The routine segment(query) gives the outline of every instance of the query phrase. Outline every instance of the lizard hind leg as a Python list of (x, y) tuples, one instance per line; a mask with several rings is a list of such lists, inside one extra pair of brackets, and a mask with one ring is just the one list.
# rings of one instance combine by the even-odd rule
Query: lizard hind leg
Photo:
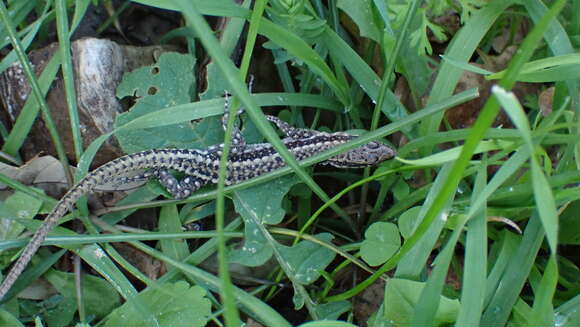
[[(241, 107), (237, 110), (234, 123), (234, 127), (233, 132), (231, 143), (232, 145), (231, 150), (231, 154), (242, 153), (246, 146), (246, 142), (241, 132), (239, 125), (239, 116), (245, 111), (243, 107)], [(227, 131), (227, 126), (229, 118), (230, 110), (230, 98), (229, 94), (226, 89), (224, 93), (224, 114), (222, 117), (222, 127), (225, 133), (226, 129)], [(251, 94), (254, 80), (254, 76), (250, 74), (249, 78), (248, 89)]]
[(194, 176), (189, 175), (185, 177), (180, 181), (175, 177), (166, 169), (157, 169), (156, 172), (156, 176), (158, 179), (160, 184), (165, 187), (168, 192), (176, 199), (184, 199), (188, 197), (202, 186), (205, 184), (202, 180)]
[[(118, 190), (123, 189), (123, 186), (136, 183), (145, 182), (149, 180), (150, 178), (159, 176), (156, 169), (152, 169), (143, 172), (137, 175), (129, 177), (120, 177), (105, 181), (103, 184), (109, 184), (114, 190)], [(136, 185), (139, 186), (141, 185)]]

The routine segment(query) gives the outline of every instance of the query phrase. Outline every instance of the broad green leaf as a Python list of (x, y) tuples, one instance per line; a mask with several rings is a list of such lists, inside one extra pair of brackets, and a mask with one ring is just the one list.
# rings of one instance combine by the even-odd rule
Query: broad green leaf
[[(386, 286), (385, 291), (384, 308), (385, 306), (384, 319), (392, 322), (396, 326), (410, 326), (411, 319), (420, 296), (426, 284), (414, 281), (395, 278), (389, 281)], [(458, 314), (460, 305), (458, 300), (454, 300), (441, 296), (439, 299), (439, 305), (432, 326), (439, 326), (454, 322)]]
[[(408, 197), (410, 193), (410, 187), (403, 179), (403, 181), (396, 183), (390, 187), (390, 190), (395, 198), (395, 201), (399, 201), (408, 198)], [(385, 166), (380, 166), (375, 172), (375, 174), (377, 174), (388, 171), (388, 168)], [(390, 185), (392, 182), (386, 179), (384, 179), (380, 182), (386, 185)]]
[[(159, 232), (178, 233), (183, 231), (176, 205), (166, 205), (161, 208), (159, 219)], [(167, 255), (176, 260), (182, 260), (189, 255), (189, 250), (187, 242), (183, 239), (177, 238), (172, 240), (161, 240), (160, 242), (162, 251)]]
[[(156, 318), (160, 327), (188, 327), (205, 326), (211, 313), (211, 303), (206, 297), (206, 291), (198, 286), (191, 287), (188, 283), (182, 281), (172, 284), (165, 284), (162, 289), (149, 289), (139, 294), (138, 297), (147, 308)], [(131, 306), (126, 303), (114, 311), (107, 317), (102, 327), (115, 327), (119, 326), (128, 327), (143, 327), (144, 323), (143, 317)]]
[[(123, 80), (117, 88), (117, 97), (122, 98), (128, 96), (136, 96), (136, 102), (130, 111), (119, 115), (116, 120), (115, 127), (121, 126), (139, 117), (152, 112), (161, 111), (165, 108), (181, 104), (185, 104), (191, 101), (191, 88), (194, 82), (193, 68), (195, 64), (195, 60), (192, 56), (175, 53), (163, 53), (156, 64), (150, 66), (142, 67), (124, 75)], [(147, 149), (170, 147), (180, 147), (185, 148), (195, 146), (195, 141), (199, 140), (199, 130), (192, 128), (191, 124), (185, 122), (180, 124), (136, 130), (121, 130), (115, 133), (124, 152), (131, 153)], [(158, 122), (162, 123), (163, 118)]]
[(355, 327), (357, 326), (350, 323), (342, 321), (330, 321), (322, 320), (320, 321), (314, 321), (299, 325), (299, 327)]
[(24, 327), (24, 326), (19, 320), (19, 319), (9, 312), (1, 308), (0, 309), (0, 326), (5, 326)]
[[(296, 282), (305, 285), (310, 284), (318, 279), (322, 271), (331, 263), (335, 256), (335, 253), (329, 249), (318, 244), (304, 240), (292, 247), (278, 245), (279, 252), (288, 265), (291, 271), (286, 271), (287, 274), (295, 274), (291, 278)], [(316, 235), (319, 240), (330, 243), (334, 237), (328, 233)]]
[(144, 299), (138, 296), (139, 294), (133, 285), (123, 273), (120, 268), (116, 265), (102, 248), (96, 244), (90, 244), (82, 247), (79, 251), (74, 251), (87, 263), (109, 282), (109, 283), (126, 301), (125, 306), (130, 306), (140, 318), (145, 326), (156, 326), (158, 322), (153, 312), (149, 310), (144, 303)]
[(25, 193), (17, 191), (2, 202), (0, 202), (0, 240), (15, 239), (24, 230), (24, 226), (15, 222), (12, 218), (25, 219), (32, 219), (39, 211), (42, 205), (42, 201)]
[(576, 296), (562, 304), (555, 309), (555, 324), (558, 326), (575, 326), (580, 325), (580, 294), (576, 295)]
[(297, 179), (291, 175), (286, 177), (277, 179), (266, 185), (261, 185), (234, 192), (233, 200), (237, 212), (244, 217), (252, 216), (256, 217), (258, 221), (264, 224), (277, 224), (281, 222), (285, 212), (281, 205), (283, 198), (292, 186), (297, 183)]
[(401, 234), (404, 238), (408, 238), (414, 233), (417, 226), (420, 223), (419, 216), (421, 209), (420, 205), (415, 207), (412, 207), (402, 213), (398, 220), (398, 226)]
[(29, 313), (37, 312), (41, 313), (40, 316), (36, 316), (35, 319), (45, 322), (46, 326), (68, 326), (72, 323), (76, 309), (76, 303), (74, 296), (69, 296), (70, 294), (65, 295), (58, 295), (49, 297), (43, 301), (35, 302), (30, 301), (22, 303), (21, 320), (25, 320), (23, 318), (28, 318)]
[[(108, 282), (101, 278), (83, 273), (81, 284), (83, 288), (82, 292), (83, 296), (83, 300), (88, 314), (93, 315), (99, 319), (103, 318), (107, 314), (121, 303), (121, 298)], [(71, 313), (71, 319), (76, 309), (76, 287), (73, 273), (68, 273), (52, 270), (43, 276), (66, 298), (72, 300), (73, 310)]]
[(273, 249), (267, 242), (266, 238), (261, 232), (259, 226), (252, 219), (244, 220), (244, 242), (241, 247), (234, 249), (229, 252), (229, 261), (233, 263), (238, 263), (246, 266), (253, 267), (259, 266), (265, 263), (269, 259), (270, 259), (273, 253)]
[(318, 315), (321, 320), (333, 320), (338, 319), (340, 315), (347, 312), (352, 309), (351, 303), (347, 301), (339, 301), (335, 302), (332, 302), (321, 304), (316, 305), (315, 309)]
[(375, 19), (374, 8), (371, 0), (361, 0), (357, 1), (345, 0), (338, 0), (336, 5), (356, 23), (359, 29), (360, 35), (372, 39), (379, 44), (382, 38), (381, 33), (381, 28), (377, 23), (377, 19)]
[(577, 213), (580, 212), (580, 200), (575, 201), (571, 202), (561, 214), (560, 217), (560, 226), (558, 239), (561, 244), (580, 245), (580, 215)]
[(273, 249), (266, 241), (265, 237), (257, 224), (277, 224), (281, 222), (285, 214), (282, 204), (282, 200), (292, 185), (297, 182), (296, 176), (287, 176), (268, 183), (234, 192), (233, 197), (235, 209), (243, 218), (245, 225), (245, 244), (239, 249), (233, 250), (230, 254), (230, 261), (250, 266), (257, 266), (262, 264), (271, 257)]
[(383, 222), (378, 222), (371, 225), (365, 232), (365, 238), (362, 242), (360, 252), (364, 260), (371, 266), (376, 266), (382, 264), (392, 256), (400, 247), (401, 240), (397, 226), (391, 223)]

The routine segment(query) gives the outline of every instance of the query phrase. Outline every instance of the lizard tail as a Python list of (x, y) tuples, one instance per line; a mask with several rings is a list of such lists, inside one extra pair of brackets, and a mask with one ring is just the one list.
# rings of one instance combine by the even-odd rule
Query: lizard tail
[(65, 214), (68, 210), (66, 203), (62, 201), (60, 201), (44, 221), (40, 228), (35, 232), (31, 240), (25, 247), (22, 253), (5, 278), (0, 286), (0, 301), (2, 300), (8, 291), (24, 270), (50, 231), (56, 224), (59, 218)]
[(185, 150), (177, 151), (159, 149), (161, 150), (148, 150), (124, 156), (111, 161), (96, 169), (86, 176), (67, 192), (55, 206), (23, 250), (20, 256), (0, 285), (0, 302), (3, 301), (5, 296), (14, 283), (22, 273), (49, 233), (55, 226), (60, 218), (66, 214), (75, 204), (81, 197), (91, 192), (95, 187), (113, 177), (132, 171), (157, 167), (164, 165), (159, 165), (160, 159), (163, 159), (171, 153), (180, 153), (185, 156), (193, 152)]

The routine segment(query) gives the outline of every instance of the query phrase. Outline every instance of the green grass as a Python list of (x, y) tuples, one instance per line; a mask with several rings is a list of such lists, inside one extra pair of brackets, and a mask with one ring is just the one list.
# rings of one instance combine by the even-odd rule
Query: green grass
[[(70, 2), (59, 0), (47, 4), (22, 0), (0, 5), (1, 35), (10, 39), (11, 50), (0, 63), (2, 71), (19, 59), (34, 90), (12, 129), (4, 128), (2, 152), (16, 158), (36, 119), (45, 121), (61, 162), (69, 164), (44, 97), (60, 68), (62, 74), (72, 131), (77, 180), (86, 174), (101, 145), (114, 135), (126, 153), (154, 146), (203, 148), (213, 141), (230, 143), (234, 114), (224, 134), (216, 116), (223, 114), (223, 88), (235, 95), (230, 112), (245, 107), (245, 132), (253, 142), (269, 141), (281, 154), (289, 166), (238, 185), (224, 186), (224, 166), (217, 187), (202, 189), (184, 201), (157, 199), (166, 192), (152, 181), (109, 208), (97, 213), (99, 221), (89, 220), (85, 204), (62, 220), (81, 218), (89, 233), (83, 236), (60, 226), (45, 243), (75, 252), (97, 274), (83, 277), (82, 289), (78, 291), (74, 275), (51, 268), (65, 251), (45, 246), (0, 307), (0, 325), (23, 326), (39, 314), (44, 325), (71, 326), (81, 322), (93, 326), (183, 326), (213, 324), (235, 326), (250, 316), (266, 326), (343, 326), (366, 323), (370, 326), (538, 326), (576, 326), (580, 321), (580, 273), (578, 266), (580, 191), (580, 103), (578, 63), (579, 0), (541, 1), (487, 1), (476, 11), (470, 6), (478, 1), (459, 1), (460, 28), (445, 42), (444, 59), (433, 57), (427, 29), (440, 37), (441, 27), (432, 23), (447, 10), (448, 2), (426, 1), (293, 1), (271, 0), (235, 5), (228, 1), (135, 1), (181, 12), (186, 26), (174, 32), (184, 38), (191, 49), (201, 46), (212, 60), (203, 73), (198, 70), (203, 53), (165, 54), (158, 58), (155, 76), (149, 67), (127, 74), (117, 90), (119, 98), (136, 92), (140, 98), (128, 112), (119, 116), (113, 130), (83, 149), (73, 76), (70, 37), (88, 8), (89, 0)], [(477, 90), (454, 91), (465, 69), (488, 74), (469, 64), (483, 62), (478, 53), (494, 57), (493, 38), (508, 31), (525, 36), (504, 70), (487, 76), (497, 83), (470, 128), (446, 131), (445, 111), (477, 97)], [(36, 230), (41, 221), (29, 219), (48, 210), (55, 202), (37, 189), (0, 174), (0, 181), (15, 190), (0, 206), (0, 218), (6, 218), (6, 231), (0, 233), (1, 268), (5, 275), (23, 240), (15, 240), (25, 229)], [(261, 110), (267, 106), (296, 126), (330, 130), (370, 130), (354, 141), (297, 163)], [(398, 143), (398, 158), (362, 171), (313, 170), (309, 167), (334, 155), (378, 138)], [(277, 93), (250, 93), (246, 84), (249, 69), (257, 63), (257, 39), (266, 38), (280, 82)], [(60, 47), (41, 76), (34, 77), (25, 53), (43, 42), (50, 22), (55, 24)], [(166, 273), (156, 280), (140, 271), (111, 244), (124, 241), (166, 265)], [(552, 111), (544, 117), (538, 108), (538, 93), (517, 99), (511, 91), (518, 81), (531, 81), (541, 89), (555, 86)], [(233, 261), (259, 266), (272, 261), (264, 276), (250, 276), (273, 282), (236, 287), (229, 265)], [(375, 300), (380, 306), (368, 322), (355, 317), (355, 297), (382, 279), (386, 284)], [(134, 211), (160, 207), (155, 231), (130, 231), (116, 225)], [(13, 296), (42, 275), (61, 295), (36, 301)], [(245, 21), (249, 24), (240, 68), (230, 60)], [(219, 41), (203, 15), (231, 17)], [(396, 95), (394, 79), (404, 78), (409, 93), (403, 104)], [(182, 225), (203, 220), (215, 230), (183, 231)], [(281, 307), (303, 309), (300, 323), (282, 314)], [(208, 271), (199, 264), (217, 254), (218, 273)], [(494, 127), (493, 122), (502, 109), (513, 125)], [(196, 76), (204, 76), (209, 89), (195, 94)], [(185, 239), (204, 239), (203, 245), (191, 250)], [(499, 217), (519, 226), (521, 233), (492, 218)], [(155, 96), (146, 94), (151, 85), (158, 87)], [(523, 31), (521, 21), (529, 21), (529, 28)]]

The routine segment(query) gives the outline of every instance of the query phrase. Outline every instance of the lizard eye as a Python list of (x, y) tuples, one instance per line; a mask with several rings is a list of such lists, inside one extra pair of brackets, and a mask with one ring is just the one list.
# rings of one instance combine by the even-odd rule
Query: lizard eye
[(377, 149), (380, 147), (380, 144), (377, 142), (371, 142), (367, 144), (367, 148), (372, 149), (370, 150)]

